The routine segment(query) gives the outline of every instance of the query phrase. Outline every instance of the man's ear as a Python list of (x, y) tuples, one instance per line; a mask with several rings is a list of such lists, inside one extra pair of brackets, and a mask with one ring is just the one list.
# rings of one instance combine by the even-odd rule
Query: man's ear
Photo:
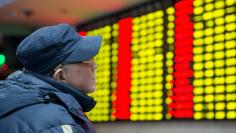
[(58, 69), (54, 72), (53, 77), (56, 81), (57, 80), (65, 82), (65, 80), (62, 69)]

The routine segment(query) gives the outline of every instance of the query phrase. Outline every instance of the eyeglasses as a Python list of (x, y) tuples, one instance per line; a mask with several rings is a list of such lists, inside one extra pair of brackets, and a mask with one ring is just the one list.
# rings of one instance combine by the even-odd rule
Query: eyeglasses
[[(89, 64), (89, 65), (93, 71), (97, 69), (97, 66), (95, 62), (94, 63), (94, 59), (89, 59), (91, 60), (80, 62), (77, 63), (85, 64)], [(54, 68), (52, 72), (49, 74), (52, 75), (59, 69), (62, 69), (63, 67), (63, 65), (70, 64), (72, 64), (76, 62), (72, 62), (68, 63), (70, 62), (65, 62), (58, 65), (58, 66)]]
[(89, 64), (89, 65), (92, 69), (96, 69), (97, 67), (96, 63), (95, 63), (93, 58), (91, 59), (86, 61), (78, 62), (64, 62), (59, 65), (58, 64), (58, 68), (57, 66), (56, 69), (61, 68), (62, 68), (63, 65), (72, 64), (76, 63), (83, 64)]
[(92, 69), (96, 69), (97, 67), (97, 66), (93, 58), (87, 61), (79, 62), (80, 63), (85, 64), (89, 64), (90, 65)]

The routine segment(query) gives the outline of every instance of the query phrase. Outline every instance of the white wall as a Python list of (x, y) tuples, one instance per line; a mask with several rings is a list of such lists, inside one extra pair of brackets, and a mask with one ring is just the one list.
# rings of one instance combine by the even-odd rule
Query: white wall
[(167, 122), (138, 122), (134, 123), (130, 122), (123, 122), (103, 123), (96, 123), (94, 124), (97, 131), (97, 133), (236, 133), (236, 121), (171, 121)]

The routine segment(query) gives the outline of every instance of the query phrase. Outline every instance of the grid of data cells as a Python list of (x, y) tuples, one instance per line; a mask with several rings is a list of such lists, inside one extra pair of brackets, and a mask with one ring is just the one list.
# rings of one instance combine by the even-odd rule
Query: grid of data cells
[(194, 78), (193, 82), (194, 88), (194, 119), (206, 119), (210, 120), (214, 119), (218, 120), (223, 119), (236, 119), (236, 32), (236, 24), (235, 0), (216, 0), (218, 1), (210, 0), (195, 0), (194, 3), (194, 50), (193, 48), (194, 56), (193, 66), (194, 70)]
[(132, 52), (132, 66), (131, 71), (132, 71), (131, 75), (132, 81), (131, 94), (131, 105), (130, 109), (131, 113), (131, 121), (155, 120), (159, 120), (163, 119), (163, 105), (162, 107), (163, 101), (163, 51), (163, 32), (164, 28), (163, 26), (164, 20), (163, 15), (164, 17), (164, 13), (162, 10), (158, 10), (139, 17), (135, 17), (133, 20), (133, 25), (132, 44), (131, 48)]

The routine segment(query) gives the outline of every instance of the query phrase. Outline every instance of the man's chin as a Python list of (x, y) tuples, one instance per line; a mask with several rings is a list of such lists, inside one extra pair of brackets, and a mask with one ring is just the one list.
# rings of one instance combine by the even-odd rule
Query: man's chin
[(87, 93), (92, 93), (96, 91), (96, 87), (94, 86), (90, 87), (90, 88)]

